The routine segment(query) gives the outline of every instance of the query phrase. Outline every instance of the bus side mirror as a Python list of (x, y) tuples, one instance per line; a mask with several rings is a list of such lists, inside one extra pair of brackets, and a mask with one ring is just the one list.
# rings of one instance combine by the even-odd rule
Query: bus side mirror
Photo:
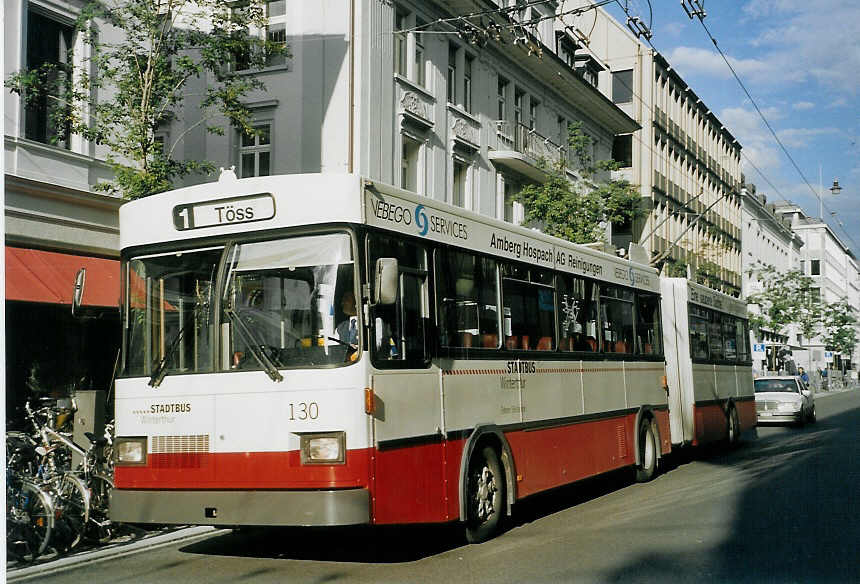
[(396, 258), (379, 258), (376, 263), (374, 294), (373, 300), (374, 304), (388, 305), (392, 304), (396, 301), (398, 284), (398, 262)]
[(80, 311), (83, 297), (86, 277), (86, 267), (81, 267), (76, 275), (73, 295), (72, 308), (72, 315), (77, 316)]

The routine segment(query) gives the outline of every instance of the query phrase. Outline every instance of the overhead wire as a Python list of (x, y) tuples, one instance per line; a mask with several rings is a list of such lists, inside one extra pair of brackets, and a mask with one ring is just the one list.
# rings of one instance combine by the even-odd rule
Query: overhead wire
[[(717, 41), (705, 24), (703, 14), (696, 14), (704, 30), (737, 81), (776, 141), (805, 183), (816, 197), (820, 198), (821, 194), (812, 187), (787, 149), (778, 137), (774, 130), (730, 63), (728, 59), (719, 46)], [(741, 154), (744, 159), (783, 201), (790, 202), (764, 173), (761, 169), (758, 168), (748, 155), (741, 148)], [(837, 222), (847, 238), (860, 250), (860, 246), (840, 222)], [(646, 38), (647, 42), (655, 51), (660, 52), (658, 48), (654, 45), (650, 38)], [(616, 4), (629, 16), (627, 11), (620, 1), (616, 0)], [(832, 213), (832, 209), (822, 202), (822, 206)], [(643, 105), (646, 103), (638, 96)], [(824, 218), (820, 219), (824, 222)]]
[[(731, 72), (733, 76), (749, 100), (771, 134), (800, 177), (812, 193), (821, 201), (821, 205), (830, 211), (832, 210), (823, 203), (822, 194), (811, 185), (788, 150), (780, 139), (768, 120), (730, 62), (725, 54), (720, 47), (717, 40), (713, 35), (705, 23), (703, 15), (699, 14), (697, 18), (706, 34), (716, 49)], [(842, 222), (836, 222), (841, 226), (844, 233), (858, 250), (860, 246), (840, 223)], [(826, 223), (825, 219), (821, 217), (821, 221)], [(756, 169), (762, 176), (764, 175)]]

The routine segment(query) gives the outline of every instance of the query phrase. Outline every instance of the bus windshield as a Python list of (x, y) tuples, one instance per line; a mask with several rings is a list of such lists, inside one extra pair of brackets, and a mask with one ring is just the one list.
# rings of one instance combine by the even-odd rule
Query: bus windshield
[(222, 344), (228, 357), (230, 369), (269, 369), (267, 358), (276, 368), (328, 366), (352, 362), (357, 356), (359, 338), (354, 291), (354, 266), (349, 236), (345, 234), (329, 234), (250, 243), (237, 244), (228, 251), (228, 268), (222, 295)]
[[(238, 370), (264, 370), (274, 379), (280, 378), (277, 368), (333, 366), (356, 361), (360, 338), (354, 290), (354, 264), (349, 234), (339, 233), (236, 244), (232, 246), (137, 257), (127, 263), (125, 314), (125, 343), (124, 376), (150, 376), (150, 385), (157, 385), (169, 374)], [(227, 265), (223, 282), (215, 282), (224, 253)], [(215, 290), (220, 290), (220, 315), (216, 315)]]
[(124, 308), (125, 314), (125, 375), (148, 375), (162, 377), (168, 373), (212, 371), (214, 363), (212, 348), (213, 326), (213, 293), (217, 269), (224, 247), (132, 258), (127, 264)]

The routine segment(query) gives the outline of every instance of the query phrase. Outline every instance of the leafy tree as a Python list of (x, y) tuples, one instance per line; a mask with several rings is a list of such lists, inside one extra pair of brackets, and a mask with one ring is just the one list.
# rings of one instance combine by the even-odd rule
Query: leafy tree
[[(51, 103), (49, 110), (56, 133), (54, 142), (62, 142), (75, 133), (105, 148), (108, 162), (115, 172), (115, 181), (95, 187), (133, 199), (171, 189), (175, 180), (196, 172), (210, 173), (215, 165), (203, 160), (175, 160), (174, 149), (189, 133), (203, 126), (207, 132), (223, 135), (225, 123), (253, 135), (251, 112), (241, 101), (250, 91), (264, 89), (263, 83), (254, 75), (274, 57), (288, 53), (284, 43), (252, 34), (251, 30), (265, 31), (266, 19), (263, 0), (249, 0), (240, 4), (223, 0), (90, 0), (85, 3), (74, 27), (89, 52), (71, 72), (67, 66), (47, 63), (33, 69), (18, 71), (7, 78), (5, 86), (22, 97), (26, 104)], [(199, 106), (199, 118), (189, 123), (170, 145), (161, 143), (155, 132), (177, 119), (187, 98), (192, 97)]]
[(823, 310), (823, 324), (824, 330), (823, 341), (831, 350), (838, 351), (844, 355), (851, 356), (857, 344), (857, 330), (858, 318), (855, 312), (855, 308), (848, 302), (847, 298), (843, 298), (839, 302), (826, 304)]
[(821, 320), (822, 308), (818, 289), (813, 287), (813, 280), (798, 270), (790, 270), (786, 272), (780, 272), (774, 266), (757, 263), (748, 273), (755, 276), (762, 287), (762, 291), (748, 295), (747, 299), (748, 305), (758, 305), (759, 313), (750, 312), (750, 323), (756, 328), (764, 327), (783, 334), (789, 325), (795, 324), (806, 339), (813, 338)]
[(592, 139), (581, 131), (581, 122), (568, 124), (568, 144), (579, 162), (578, 174), (584, 179), (573, 183), (569, 177), (567, 161), (562, 158), (553, 164), (541, 159), (539, 163), (547, 176), (546, 183), (526, 185), (514, 198), (525, 206), (525, 225), (539, 227), (543, 232), (577, 243), (589, 243), (605, 239), (603, 224), (608, 221), (618, 225), (630, 222), (642, 214), (638, 189), (626, 180), (595, 181), (595, 176), (598, 172), (616, 170), (620, 167), (613, 160), (593, 162), (587, 152)]

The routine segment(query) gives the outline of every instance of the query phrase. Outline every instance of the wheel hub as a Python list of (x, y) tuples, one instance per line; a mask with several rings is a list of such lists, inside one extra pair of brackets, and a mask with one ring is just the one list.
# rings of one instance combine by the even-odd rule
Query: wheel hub
[(477, 517), (482, 520), (486, 520), (495, 512), (493, 503), (495, 494), (497, 490), (494, 476), (488, 467), (484, 466), (478, 474), (476, 494), (477, 508)]

